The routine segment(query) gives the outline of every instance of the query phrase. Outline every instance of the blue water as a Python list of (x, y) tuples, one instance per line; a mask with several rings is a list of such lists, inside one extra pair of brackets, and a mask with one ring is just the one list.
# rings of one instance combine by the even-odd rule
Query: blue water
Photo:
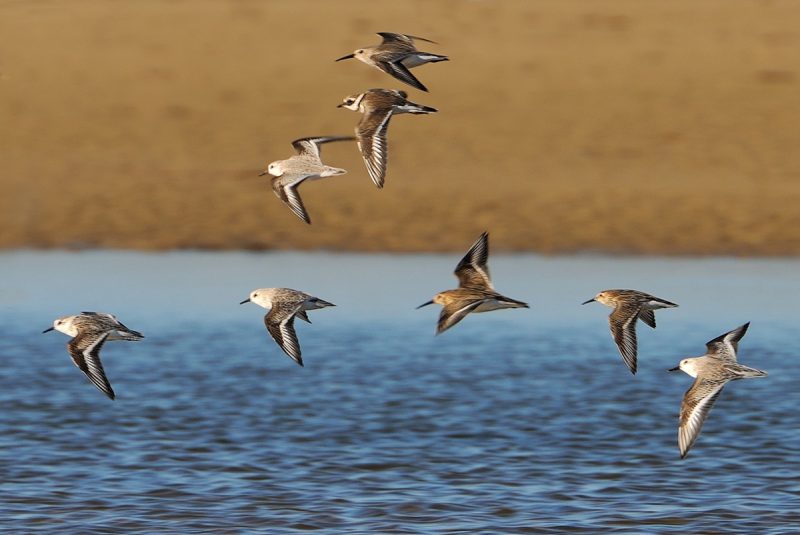
[[(484, 533), (792, 533), (800, 527), (800, 350), (797, 345), (800, 260), (550, 258), (526, 255), (492, 257), (491, 268), (498, 290), (530, 303), (532, 308), (472, 315), (444, 335), (433, 337), (439, 307), (413, 309), (456, 282), (451, 272), (460, 254), (395, 256), (280, 253), (222, 253), (21, 252), (0, 254), (0, 358), (0, 530), (16, 533)], [(677, 412), (691, 377), (665, 371), (684, 357), (702, 354), (705, 341), (749, 320), (753, 324), (740, 345), (740, 362), (769, 372), (769, 377), (731, 383), (725, 388), (688, 458), (680, 461), (677, 446)], [(70, 363), (62, 333), (39, 334), (55, 317), (85, 310), (109, 311), (147, 336), (141, 343), (109, 342), (102, 352), (106, 372), (119, 397), (109, 401)], [(679, 303), (679, 308), (657, 312), (658, 330), (639, 324), (640, 370), (635, 377), (627, 371), (608, 333), (605, 306), (579, 304), (604, 288), (633, 287)], [(292, 286), (338, 304), (310, 314), (314, 325), (297, 325), (306, 368), (298, 367), (276, 347), (263, 328), (261, 308), (238, 304), (252, 289), (266, 286)]]

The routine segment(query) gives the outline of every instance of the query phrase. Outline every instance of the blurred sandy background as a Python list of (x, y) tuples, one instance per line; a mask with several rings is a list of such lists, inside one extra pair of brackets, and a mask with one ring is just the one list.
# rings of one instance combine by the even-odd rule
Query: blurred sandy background
[[(0, 247), (253, 248), (418, 251), (463, 251), (484, 229), (491, 231), (494, 250), (748, 255), (800, 254), (800, 2), (723, 0), (654, 2), (614, 0), (572, 1), (440, 1), (387, 2), (370, 0), (214, 1), (0, 0)], [(349, 134), (361, 115), (335, 107), (347, 95), (372, 87), (405, 88), (412, 100), (441, 109), (435, 116), (397, 116), (389, 129), (390, 158), (386, 189), (379, 191), (372, 184), (353, 144), (328, 144), (322, 154), (328, 164), (349, 169), (349, 174), (303, 185), (301, 192), (314, 224), (308, 227), (272, 194), (267, 178), (257, 176), (267, 162), (292, 155), (291, 140), (302, 136)], [(335, 58), (379, 41), (377, 31), (397, 31), (434, 39), (439, 45), (420, 44), (421, 49), (448, 55), (453, 60), (413, 70), (431, 93), (421, 93), (357, 61), (334, 63)]]

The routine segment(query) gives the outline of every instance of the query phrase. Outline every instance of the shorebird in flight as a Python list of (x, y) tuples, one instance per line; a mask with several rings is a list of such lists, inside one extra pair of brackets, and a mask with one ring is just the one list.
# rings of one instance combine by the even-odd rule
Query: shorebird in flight
[(262, 288), (252, 291), (247, 299), (243, 300), (240, 304), (252, 302), (264, 308), (268, 308), (269, 312), (263, 317), (268, 332), (285, 353), (299, 365), (303, 367), (300, 345), (295, 331), (294, 322), (295, 316), (311, 324), (306, 311), (319, 309), (336, 305), (297, 290), (286, 288)]
[(128, 328), (123, 324), (112, 314), (92, 312), (82, 312), (77, 315), (60, 317), (53, 322), (53, 326), (43, 331), (45, 333), (56, 330), (73, 338), (67, 344), (68, 351), (73, 362), (87, 377), (93, 384), (111, 399), (115, 399), (115, 394), (105, 374), (100, 357), (100, 351), (106, 341), (122, 340), (127, 341), (137, 341), (145, 338), (142, 334)]
[(415, 114), (429, 114), (438, 111), (434, 108), (414, 103), (407, 99), (407, 93), (401, 90), (371, 89), (363, 93), (346, 97), (338, 106), (364, 114), (355, 129), (357, 143), (369, 174), (375, 185), (379, 188), (383, 187), (387, 168), (388, 154), (387, 132), (390, 119), (393, 115), (408, 113)]
[(706, 343), (706, 355), (681, 360), (678, 366), (668, 371), (676, 371), (681, 370), (696, 379), (684, 395), (681, 406), (679, 420), (678, 444), (681, 458), (685, 458), (700, 433), (703, 424), (712, 406), (724, 387), (729, 381), (757, 377), (762, 377), (768, 375), (764, 371), (742, 365), (737, 362), (738, 343), (745, 334), (749, 326), (749, 322)]
[(423, 91), (429, 90), (411, 73), (409, 69), (428, 63), (446, 61), (450, 59), (446, 56), (419, 51), (414, 44), (415, 40), (436, 44), (434, 41), (410, 35), (387, 32), (377, 32), (383, 39), (379, 45), (361, 48), (352, 53), (339, 58), (335, 61), (355, 58), (369, 65), (385, 72), (405, 83)]
[(595, 297), (584, 302), (583, 305), (596, 301), (615, 309), (609, 316), (609, 323), (612, 336), (625, 363), (634, 375), (637, 370), (637, 347), (636, 320), (639, 319), (651, 327), (656, 329), (655, 309), (678, 307), (676, 304), (637, 290), (610, 289), (600, 292)]
[(459, 288), (440, 292), (432, 300), (420, 305), (418, 309), (434, 303), (443, 305), (437, 326), (437, 335), (452, 327), (464, 318), (468, 313), (477, 313), (509, 308), (529, 308), (526, 303), (502, 295), (494, 290), (487, 265), (489, 252), (488, 233), (484, 232), (472, 246), (456, 267), (455, 274), (459, 281)]
[(326, 177), (345, 174), (347, 170), (328, 166), (322, 163), (320, 155), (320, 146), (325, 143), (338, 141), (355, 140), (353, 136), (329, 136), (327, 137), (312, 137), (297, 139), (291, 143), (297, 153), (289, 158), (272, 162), (259, 176), (269, 174), (273, 176), (271, 184), (275, 195), (279, 198), (300, 218), (307, 223), (311, 222), (298, 191), (298, 187), (307, 180), (314, 180)]

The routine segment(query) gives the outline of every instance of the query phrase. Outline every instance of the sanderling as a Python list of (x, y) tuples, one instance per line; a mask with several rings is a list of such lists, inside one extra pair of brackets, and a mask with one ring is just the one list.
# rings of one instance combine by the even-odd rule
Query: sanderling
[(509, 298), (498, 293), (493, 288), (487, 264), (489, 252), (488, 233), (484, 232), (472, 246), (456, 267), (455, 274), (459, 281), (459, 288), (438, 293), (432, 300), (420, 305), (418, 309), (434, 303), (443, 305), (437, 326), (437, 335), (452, 327), (460, 321), (469, 313), (485, 312), (508, 308), (529, 308), (526, 303)]
[(239, 304), (251, 302), (270, 310), (264, 317), (264, 322), (269, 333), (285, 353), (301, 366), (303, 366), (300, 347), (294, 327), (294, 318), (298, 317), (306, 322), (311, 323), (305, 311), (318, 309), (335, 305), (331, 303), (297, 290), (286, 288), (261, 288), (251, 292), (249, 297)]
[(100, 350), (105, 342), (117, 340), (132, 341), (140, 340), (145, 337), (140, 333), (129, 329), (112, 314), (92, 312), (82, 312), (78, 315), (60, 317), (53, 322), (53, 326), (43, 331), (45, 333), (56, 330), (73, 337), (67, 344), (68, 351), (74, 363), (88, 378), (93, 384), (110, 398), (114, 400), (115, 394), (105, 374), (100, 358)]
[(275, 161), (269, 164), (267, 169), (258, 176), (262, 176), (268, 173), (273, 176), (272, 181), (272, 187), (275, 194), (301, 219), (310, 224), (310, 220), (297, 190), (300, 184), (307, 180), (313, 180), (346, 173), (346, 170), (332, 167), (322, 164), (320, 156), (320, 145), (329, 142), (349, 140), (355, 140), (353, 136), (329, 136), (327, 137), (312, 137), (297, 139), (291, 143), (298, 154), (284, 160)]
[(414, 103), (407, 99), (407, 92), (399, 90), (371, 89), (363, 93), (346, 97), (337, 107), (343, 107), (353, 111), (360, 111), (363, 115), (355, 129), (358, 146), (370, 176), (377, 187), (382, 189), (384, 182), (388, 158), (387, 131), (391, 116), (404, 113), (421, 114), (427, 114), (439, 111), (434, 108)]
[(354, 58), (374, 67), (384, 71), (399, 80), (423, 91), (428, 91), (426, 87), (416, 78), (412, 75), (409, 69), (427, 63), (433, 62), (448, 61), (449, 57), (431, 53), (418, 51), (414, 44), (414, 40), (418, 40), (436, 44), (434, 41), (410, 35), (387, 32), (377, 32), (383, 39), (380, 45), (369, 47), (365, 47), (357, 50), (352, 53), (339, 58), (336, 61)]
[(683, 398), (680, 411), (678, 441), (681, 458), (685, 457), (697, 438), (708, 413), (727, 382), (740, 379), (766, 376), (767, 372), (738, 364), (737, 357), (738, 343), (747, 331), (749, 322), (706, 343), (707, 351), (704, 356), (682, 359), (678, 366), (668, 371), (676, 371), (681, 370), (696, 379)]
[(594, 301), (599, 302), (614, 309), (609, 316), (609, 323), (611, 332), (623, 359), (633, 374), (637, 372), (637, 337), (635, 328), (637, 317), (652, 328), (656, 328), (654, 309), (677, 307), (677, 304), (661, 299), (646, 293), (635, 290), (612, 289), (600, 292), (595, 297), (584, 302), (584, 305)]

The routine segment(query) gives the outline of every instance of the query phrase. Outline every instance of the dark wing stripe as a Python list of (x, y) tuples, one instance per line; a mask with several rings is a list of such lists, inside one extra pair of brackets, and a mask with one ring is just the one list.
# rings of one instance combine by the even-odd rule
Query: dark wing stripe
[(103, 333), (93, 332), (81, 333), (70, 341), (68, 348), (73, 361), (94, 385), (111, 399), (115, 398), (114, 392), (105, 374), (100, 358), (99, 353), (110, 332), (108, 331)]
[(745, 324), (719, 336), (706, 344), (708, 354), (724, 360), (736, 362), (737, 360), (738, 343), (746, 333), (749, 326), (749, 322)]
[(310, 218), (305, 208), (296, 186), (287, 186), (281, 190), (284, 192), (283, 198), (284, 202), (289, 206), (293, 213), (304, 221), (309, 224), (311, 223)]
[(294, 315), (292, 317), (281, 323), (280, 326), (283, 342), (283, 349), (289, 356), (299, 364), (302, 365), (301, 351), (294, 327)]
[(681, 458), (685, 457), (699, 435), (705, 420), (711, 408), (718, 397), (727, 381), (710, 381), (697, 378), (684, 396), (681, 407), (678, 439)]
[(455, 270), (455, 274), (459, 281), (460, 287), (464, 287), (486, 289), (493, 289), (488, 266), (489, 245), (488, 240), (488, 233), (484, 232), (472, 246), (458, 264)]
[(316, 138), (302, 138), (292, 142), (292, 146), (294, 147), (298, 154), (305, 155), (310, 155), (316, 159), (320, 159), (320, 155), (319, 146), (313, 140)]
[(377, 32), (378, 35), (382, 37), (382, 44), (391, 43), (400, 43), (411, 44), (412, 40), (409, 36), (403, 34), (399, 34), (391, 32)]
[(291, 209), (293, 213), (310, 225), (310, 218), (305, 208), (297, 188), (309, 177), (307, 176), (300, 176), (294, 177), (290, 175), (282, 175), (284, 176), (272, 178), (272, 187), (277, 196)]
[(276, 303), (264, 319), (267, 330), (275, 341), (287, 355), (300, 365), (303, 366), (300, 346), (294, 328), (294, 315), (299, 307), (299, 303), (289, 306), (282, 306)]
[(358, 135), (358, 145), (370, 177), (378, 188), (383, 188), (388, 160), (388, 150), (387, 133), (389, 123), (393, 110), (389, 108), (382, 110), (385, 114), (382, 120), (373, 127), (372, 116), (365, 116), (359, 124)]
[(440, 334), (458, 323), (468, 314), (483, 303), (486, 299), (479, 299), (462, 306), (461, 302), (455, 302), (449, 303), (442, 308), (437, 326), (437, 334)]
[(292, 145), (299, 154), (304, 155), (309, 155), (318, 160), (320, 159), (321, 150), (320, 145), (330, 142), (352, 140), (353, 136), (319, 136), (313, 137), (301, 138), (293, 141)]
[(376, 33), (384, 39), (382, 43), (393, 42), (401, 42), (410, 43), (414, 40), (424, 41), (429, 43), (438, 44), (434, 41), (424, 38), (407, 34), (400, 34), (389, 32), (378, 32)]
[(650, 295), (648, 295), (649, 299), (655, 302), (666, 305), (666, 307), (675, 307), (679, 306), (677, 304), (657, 297)]
[(399, 80), (420, 90), (428, 92), (428, 90), (405, 66), (400, 63), (400, 59), (395, 61), (385, 61), (377, 62), (376, 65), (382, 70)]
[(633, 304), (628, 305), (622, 304), (613, 310), (609, 318), (609, 323), (612, 335), (617, 345), (622, 358), (633, 374), (637, 372), (637, 337), (635, 329), (636, 321), (640, 311), (640, 306)]
[(649, 309), (642, 308), (639, 314), (639, 319), (652, 328), (656, 328), (656, 324), (655, 315), (653, 310)]
[(499, 303), (509, 304), (514, 305), (518, 305), (518, 307), (528, 307), (527, 303), (499, 294), (495, 294), (494, 297)]

